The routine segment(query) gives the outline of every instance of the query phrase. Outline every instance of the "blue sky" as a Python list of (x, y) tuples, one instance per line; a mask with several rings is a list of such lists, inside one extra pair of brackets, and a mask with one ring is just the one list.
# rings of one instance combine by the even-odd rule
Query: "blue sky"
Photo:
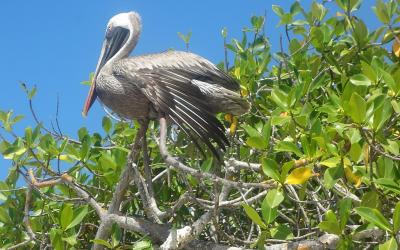
[[(142, 15), (143, 30), (139, 43), (133, 54), (137, 55), (162, 51), (172, 48), (184, 51), (185, 47), (176, 32), (186, 33), (192, 31), (190, 50), (216, 63), (223, 61), (223, 41), (221, 35), (222, 27), (228, 27), (228, 39), (241, 37), (242, 28), (249, 25), (249, 20), (252, 15), (262, 15), (267, 11), (267, 23), (266, 32), (273, 46), (277, 47), (282, 28), (277, 28), (278, 19), (271, 9), (272, 4), (281, 5), (287, 10), (293, 1), (259, 0), (239, 0), (165, 1), (147, 1), (125, 0), (101, 1), (89, 0), (49, 1), (4, 0), (0, 5), (0, 16), (1, 30), (0, 49), (1, 53), (0, 62), (0, 111), (13, 109), (16, 114), (25, 114), (25, 118), (17, 128), (17, 131), (22, 131), (24, 126), (35, 125), (27, 104), (26, 97), (19, 85), (20, 80), (31, 86), (35, 85), (39, 88), (33, 104), (41, 120), (48, 125), (55, 117), (57, 94), (60, 100), (59, 120), (62, 132), (76, 138), (76, 131), (84, 125), (92, 132), (101, 130), (101, 119), (105, 111), (96, 103), (86, 119), (80, 114), (89, 87), (79, 83), (88, 78), (88, 74), (95, 69), (104, 35), (104, 31), (109, 18), (118, 13), (134, 10)], [(366, 21), (369, 27), (376, 27), (378, 23), (370, 7), (375, 1), (365, 0), (362, 10), (357, 14)], [(4, 178), (10, 163), (0, 159), (0, 180)], [(312, 1), (300, 1), (306, 10)]]

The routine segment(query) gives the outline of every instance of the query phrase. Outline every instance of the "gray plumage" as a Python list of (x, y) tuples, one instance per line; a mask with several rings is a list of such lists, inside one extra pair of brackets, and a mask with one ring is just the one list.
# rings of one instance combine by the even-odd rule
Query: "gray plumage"
[(127, 57), (135, 46), (139, 37), (141, 27), (140, 16), (133, 12), (117, 14), (110, 21), (107, 28), (106, 37), (95, 75), (91, 90), (85, 105), (84, 113), (85, 115), (97, 95), (105, 105), (121, 116), (131, 119), (154, 119), (161, 115), (168, 117), (196, 142), (196, 137), (202, 141), (217, 155), (216, 151), (211, 141), (215, 142), (223, 149), (229, 144), (224, 132), (224, 127), (215, 116), (216, 113), (223, 112), (238, 115), (248, 112), (249, 104), (237, 92), (241, 88), (237, 81), (207, 60), (197, 55), (188, 52), (170, 51), (162, 53), (131, 57)]

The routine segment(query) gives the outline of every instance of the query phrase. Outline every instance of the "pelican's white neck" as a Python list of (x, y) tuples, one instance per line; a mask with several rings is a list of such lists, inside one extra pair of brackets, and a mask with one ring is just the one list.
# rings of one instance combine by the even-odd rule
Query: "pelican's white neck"
[(139, 15), (135, 12), (129, 12), (123, 13), (118, 14), (111, 18), (108, 24), (107, 28), (112, 27), (120, 27), (129, 30), (129, 36), (127, 40), (120, 49), (120, 50), (106, 63), (110, 65), (114, 62), (121, 59), (128, 57), (137, 44), (141, 31), (141, 19)]

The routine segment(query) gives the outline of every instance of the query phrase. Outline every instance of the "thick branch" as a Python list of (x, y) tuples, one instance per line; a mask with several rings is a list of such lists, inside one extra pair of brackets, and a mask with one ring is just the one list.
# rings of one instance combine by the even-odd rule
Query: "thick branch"
[[(143, 139), (148, 127), (148, 120), (146, 120), (141, 122), (141, 126), (135, 138), (135, 142), (133, 143), (131, 151), (128, 158), (128, 161), (117, 185), (110, 204), (107, 213), (101, 216), (101, 222), (98, 230), (96, 234), (96, 239), (101, 239), (106, 240), (109, 236), (112, 224), (108, 218), (109, 214), (113, 214), (118, 212), (125, 193), (129, 186), (129, 184), (132, 178), (132, 166), (136, 165), (137, 160), (139, 155), (139, 151), (141, 144), (141, 140)], [(94, 243), (93, 250), (103, 249), (103, 246)]]
[(186, 226), (178, 230), (172, 229), (164, 243), (160, 247), (161, 250), (180, 249), (184, 247), (199, 235), (205, 227), (211, 220), (213, 216), (213, 211), (209, 211), (204, 214), (190, 226)]

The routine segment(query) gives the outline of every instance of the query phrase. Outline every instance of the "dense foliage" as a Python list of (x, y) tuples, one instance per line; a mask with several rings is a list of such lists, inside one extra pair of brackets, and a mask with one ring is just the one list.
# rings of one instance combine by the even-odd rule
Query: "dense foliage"
[[(262, 248), (267, 245), (316, 238), (327, 233), (337, 235), (337, 249), (347, 249), (379, 246), (379, 249), (397, 249), (400, 224), (400, 153), (400, 78), (398, 24), (400, 20), (399, 0), (377, 1), (374, 10), (381, 26), (375, 30), (368, 29), (364, 21), (357, 17), (357, 10), (363, 6), (361, 0), (337, 0), (312, 3), (309, 11), (295, 1), (289, 11), (273, 5), (272, 10), (279, 16), (283, 34), (278, 52), (272, 53), (270, 44), (264, 31), (265, 16), (251, 17), (251, 28), (244, 28), (242, 39), (225, 42), (225, 49), (236, 56), (231, 68), (226, 60), (218, 66), (228, 69), (242, 83), (242, 93), (252, 104), (252, 110), (241, 118), (219, 115), (229, 129), (232, 147), (225, 153), (225, 159), (235, 159), (237, 164), (251, 163), (251, 169), (237, 169), (227, 178), (227, 170), (210, 155), (204, 157), (183, 133), (173, 127), (170, 131), (168, 151), (190, 167), (240, 183), (272, 183), (271, 188), (262, 193), (263, 188), (231, 189), (227, 199), (239, 201), (219, 210), (199, 238), (231, 245)], [(86, 128), (79, 129), (77, 140), (62, 135), (60, 131), (47, 129), (42, 123), (25, 129), (25, 134), (15, 134), (13, 126), (21, 117), (5, 111), (0, 111), (1, 129), (0, 152), (12, 165), (7, 178), (0, 182), (0, 247), (11, 247), (26, 241), (26, 246), (88, 249), (93, 242), (98, 228), (99, 217), (91, 206), (64, 183), (53, 182), (66, 175), (90, 194), (101, 206), (107, 207), (127, 161), (130, 147), (140, 126), (135, 122), (115, 121), (105, 116), (102, 121), (104, 132), (89, 134)], [(165, 212), (186, 193), (195, 198), (176, 210), (170, 218), (161, 222), (180, 228), (202, 216), (212, 205), (219, 187), (212, 180), (169, 168), (165, 164), (157, 146), (158, 122), (150, 122), (147, 143), (153, 178), (153, 187), (159, 208)], [(110, 240), (95, 240), (99, 244), (115, 249), (134, 246), (138, 249), (151, 248), (153, 242), (145, 235), (113, 225)], [(121, 205), (121, 214), (146, 217), (145, 208), (136, 186), (132, 184)], [(136, 164), (143, 173), (146, 159), (141, 156)], [(36, 90), (26, 89), (30, 103)], [(222, 35), (225, 40), (228, 32), (223, 29)], [(370, 232), (367, 236), (360, 238), (363, 232)], [(189, 48), (189, 37), (184, 41)]]

